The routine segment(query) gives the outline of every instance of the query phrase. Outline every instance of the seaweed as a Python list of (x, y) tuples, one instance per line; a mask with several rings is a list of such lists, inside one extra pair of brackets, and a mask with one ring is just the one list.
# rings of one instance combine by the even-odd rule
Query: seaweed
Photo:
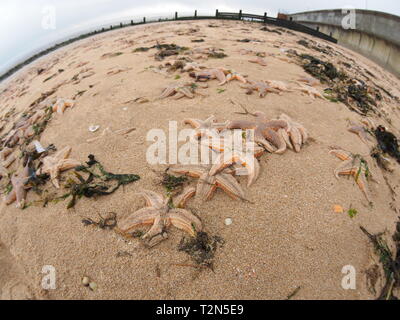
[(369, 238), (374, 247), (375, 253), (379, 256), (379, 260), (383, 268), (386, 281), (384, 286), (381, 291), (378, 300), (398, 300), (398, 298), (393, 295), (393, 289), (400, 286), (400, 220), (396, 227), (396, 231), (393, 237), (393, 239), (396, 245), (396, 251), (394, 259), (391, 251), (382, 236), (382, 233), (376, 234), (370, 234), (364, 227), (360, 226), (361, 231)]
[(198, 232), (195, 238), (188, 238), (184, 237), (178, 246), (178, 250), (187, 253), (197, 265), (206, 267), (214, 270), (213, 260), (218, 246), (224, 246), (224, 241), (221, 237), (217, 236), (211, 236), (204, 232)]
[(110, 212), (106, 218), (105, 218), (98, 213), (99, 219), (99, 221), (95, 221), (90, 218), (86, 218), (82, 219), (83, 226), (87, 226), (92, 225), (99, 227), (101, 229), (107, 229), (112, 230), (117, 224), (116, 213), (112, 212)]
[(379, 126), (375, 129), (374, 133), (377, 140), (379, 149), (384, 153), (386, 153), (397, 160), (399, 164), (400, 162), (400, 153), (398, 140), (394, 134), (390, 132), (387, 131), (385, 127), (381, 126)]
[(177, 177), (169, 174), (165, 172), (161, 183), (165, 188), (168, 193), (172, 192), (173, 191), (182, 189), (184, 183), (187, 182), (188, 178), (185, 176)]
[(226, 57), (229, 55), (227, 55), (223, 52), (212, 51), (207, 54), (209, 58), (221, 59)]
[[(113, 193), (122, 186), (136, 181), (141, 178), (135, 174), (116, 174), (108, 172), (104, 169), (100, 162), (97, 161), (93, 155), (89, 155), (88, 158), (87, 166), (82, 165), (75, 168), (74, 175), (77, 180), (70, 178), (65, 186), (70, 191), (62, 197), (68, 198), (70, 195), (72, 198), (68, 204), (67, 209), (71, 208), (75, 206), (77, 200), (83, 197), (90, 198), (100, 196), (109, 195)], [(79, 173), (85, 173), (89, 175), (85, 178)]]

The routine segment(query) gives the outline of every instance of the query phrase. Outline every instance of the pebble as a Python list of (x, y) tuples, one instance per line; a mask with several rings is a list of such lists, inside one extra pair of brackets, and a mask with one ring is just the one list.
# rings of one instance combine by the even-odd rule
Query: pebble
[(227, 218), (226, 220), (225, 218), (225, 225), (229, 226), (230, 225), (231, 225), (233, 221), (232, 220), (231, 218)]
[(82, 278), (82, 284), (85, 286), (89, 286), (90, 282), (90, 279), (89, 278), (85, 276), (85, 277)]
[(91, 132), (95, 132), (101, 127), (99, 125), (93, 125), (89, 127), (89, 131)]
[(90, 282), (89, 284), (89, 288), (93, 291), (95, 291), (97, 288), (97, 284), (94, 282)]

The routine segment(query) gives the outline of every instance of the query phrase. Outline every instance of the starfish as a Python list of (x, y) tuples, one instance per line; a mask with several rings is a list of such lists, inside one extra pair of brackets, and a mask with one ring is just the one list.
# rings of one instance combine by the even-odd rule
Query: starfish
[(242, 82), (246, 84), (247, 82), (247, 81), (244, 76), (243, 76), (237, 72), (234, 71), (229, 73), (228, 74), (226, 77), (227, 82), (229, 82), (233, 80), (237, 80)]
[(367, 185), (367, 179), (370, 175), (367, 163), (360, 155), (355, 155), (350, 152), (338, 149), (333, 149), (329, 153), (334, 155), (338, 158), (344, 161), (340, 166), (335, 169), (334, 173), (336, 178), (339, 178), (339, 175), (347, 175), (352, 176), (363, 193), (368, 201), (371, 202), (369, 192)]
[(257, 118), (253, 121), (241, 120), (231, 121), (227, 127), (229, 129), (254, 129), (254, 142), (258, 143), (264, 146), (266, 150), (272, 153), (282, 154), (286, 149), (286, 143), (281, 134), (278, 134), (279, 129), (283, 129), (288, 130), (289, 128), (287, 121), (283, 120), (268, 120), (263, 112), (258, 111), (253, 115)]
[(194, 98), (194, 88), (192, 84), (188, 83), (180, 83), (176, 84), (172, 84), (164, 89), (159, 99), (163, 99), (168, 97), (173, 96), (173, 98), (177, 100), (181, 98), (186, 97), (191, 99)]
[(309, 95), (311, 97), (315, 99), (315, 98), (319, 98), (325, 100), (324, 96), (315, 88), (308, 85), (299, 84), (301, 86), (295, 89), (298, 90)]
[(195, 178), (199, 178), (196, 189), (196, 196), (206, 201), (212, 198), (216, 189), (220, 188), (227, 193), (227, 195), (234, 199), (244, 199), (244, 193), (238, 182), (236, 180), (232, 175), (226, 173), (220, 172), (213, 175), (210, 174), (210, 166), (204, 165), (175, 165), (177, 166), (169, 167), (169, 171), (175, 174), (180, 174), (188, 176)]
[(189, 62), (185, 64), (185, 66), (181, 69), (185, 72), (196, 71), (201, 71), (202, 69), (206, 69), (206, 67), (202, 65), (195, 62)]
[(221, 82), (217, 85), (224, 85), (227, 81), (226, 75), (225, 74), (226, 70), (222, 68), (216, 68), (212, 69), (208, 69), (197, 72), (191, 72), (189, 75), (194, 78), (198, 81), (205, 81), (213, 79), (216, 79)]
[(53, 184), (56, 188), (60, 188), (60, 186), (57, 177), (58, 179), (59, 172), (65, 171), (76, 167), (82, 164), (78, 161), (73, 159), (68, 158), (72, 148), (68, 146), (63, 149), (59, 151), (55, 154), (51, 156), (44, 157), (42, 161), (43, 166), (37, 170), (37, 175), (44, 174), (50, 174), (50, 179)]
[(272, 92), (270, 93), (275, 93), (279, 94), (281, 92), (278, 90), (273, 88), (269, 85), (264, 82), (260, 81), (255, 82), (253, 81), (248, 81), (248, 83), (244, 85), (239, 85), (243, 88), (246, 89), (246, 93), (248, 94), (252, 94), (254, 90), (258, 91), (260, 97), (265, 97), (267, 93)]
[(53, 112), (56, 112), (60, 114), (63, 114), (66, 108), (75, 106), (74, 105), (74, 101), (69, 99), (63, 99), (61, 98), (56, 101), (56, 102), (52, 107)]
[(165, 198), (153, 191), (143, 190), (140, 194), (145, 198), (147, 207), (140, 209), (121, 220), (118, 224), (123, 233), (127, 233), (138, 227), (145, 225), (152, 225), (149, 231), (142, 236), (142, 240), (145, 240), (150, 247), (154, 246), (166, 238), (165, 228), (169, 227), (171, 224), (176, 227), (190, 234), (191, 236), (195, 236), (197, 232), (202, 231), (202, 223), (197, 217), (187, 210), (179, 208), (177, 205), (184, 206), (187, 199), (193, 196), (195, 192), (194, 188), (190, 188), (183, 191), (178, 201), (171, 201), (171, 198)]
[(265, 81), (268, 85), (274, 89), (276, 89), (283, 92), (292, 92), (292, 90), (288, 88), (287, 84), (282, 81), (272, 80), (265, 80)]
[[(258, 162), (256, 158), (260, 156), (264, 153), (264, 149), (255, 144), (254, 142), (242, 143), (240, 149), (237, 149), (237, 146), (233, 145), (233, 141), (228, 141), (228, 139), (222, 139), (217, 144), (213, 143), (216, 141), (211, 141), (209, 146), (214, 150), (216, 149), (222, 152), (217, 158), (214, 164), (210, 170), (210, 175), (213, 176), (234, 164), (237, 164), (246, 168), (248, 177), (248, 188), (257, 180), (260, 171), (260, 167)], [(235, 173), (242, 175), (240, 167), (235, 169)]]
[(267, 62), (261, 57), (257, 56), (256, 58), (249, 59), (248, 61), (252, 63), (256, 63), (262, 66), (267, 66)]
[(296, 152), (300, 152), (301, 147), (308, 139), (308, 133), (304, 126), (298, 123), (293, 121), (288, 115), (284, 114), (283, 114), (278, 118), (285, 121), (288, 123), (289, 129), (287, 130), (279, 130), (279, 132), (285, 141), (287, 145), (290, 149), (294, 149)]
[(184, 120), (184, 124), (190, 124), (195, 130), (194, 137), (198, 139), (199, 138), (204, 136), (209, 137), (215, 137), (221, 130), (225, 129), (228, 124), (228, 120), (224, 123), (220, 123), (214, 122), (215, 118), (215, 116), (213, 115), (211, 116), (205, 120), (193, 119), (192, 118)]
[(348, 131), (352, 133), (357, 134), (362, 141), (366, 144), (368, 144), (368, 141), (372, 141), (370, 134), (370, 132), (364, 126), (355, 124), (356, 123), (350, 122), (350, 126), (348, 129)]
[(15, 201), (17, 202), (16, 207), (19, 208), (23, 208), (24, 206), (27, 190), (26, 192), (26, 187), (25, 185), (28, 181), (30, 176), (29, 161), (28, 162), (25, 167), (24, 167), (20, 173), (15, 173), (11, 178), (12, 189), (5, 199), (5, 203), (8, 205), (14, 202)]

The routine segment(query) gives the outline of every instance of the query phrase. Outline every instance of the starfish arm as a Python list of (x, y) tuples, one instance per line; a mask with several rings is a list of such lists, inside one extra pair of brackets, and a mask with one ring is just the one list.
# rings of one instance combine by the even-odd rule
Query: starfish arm
[(270, 142), (266, 140), (261, 132), (258, 131), (260, 130), (255, 130), (255, 134), (254, 139), (255, 142), (262, 145), (268, 152), (273, 153), (277, 150), (276, 149)]
[(0, 151), (0, 156), (1, 160), (5, 161), (7, 157), (13, 152), (13, 148), (6, 147), (5, 146), (1, 152)]
[(343, 150), (338, 149), (334, 149), (332, 150), (328, 153), (334, 155), (338, 158), (343, 161), (347, 160), (352, 159), (352, 155), (351, 152), (350, 152)]
[(59, 161), (59, 171), (65, 171), (76, 167), (81, 165), (81, 162), (73, 159), (63, 159)]
[(174, 87), (169, 87), (165, 88), (161, 94), (158, 99), (163, 99), (168, 97), (174, 94), (175, 94), (176, 91)]
[(336, 178), (339, 178), (339, 175), (354, 175), (356, 174), (358, 170), (357, 167), (354, 166), (353, 160), (352, 158), (348, 160), (346, 160), (337, 167), (334, 172)]
[(289, 149), (293, 150), (294, 148), (290, 140), (290, 138), (286, 130), (282, 129), (279, 129), (278, 132), (281, 136), (283, 140), (284, 140), (286, 144)]
[(194, 215), (188, 211), (183, 209), (171, 209), (167, 214), (167, 218), (169, 223), (170, 223), (177, 228), (186, 232), (192, 236), (195, 236), (196, 232), (200, 232), (202, 229), (202, 224), (200, 220)]
[(223, 173), (219, 173), (219, 174), (215, 176), (216, 182), (218, 187), (225, 191), (228, 195), (229, 196), (234, 199), (244, 199), (244, 193), (242, 189), (239, 184), (233, 176), (228, 174)]
[(291, 127), (290, 131), (289, 132), (289, 136), (291, 140), (293, 147), (294, 148), (296, 152), (300, 152), (300, 151), (302, 144), (302, 137), (300, 131), (295, 127)]
[(240, 120), (236, 120), (234, 121), (230, 121), (228, 125), (227, 126), (228, 129), (253, 129), (256, 127), (256, 123), (253, 121)]
[(8, 205), (12, 203), (16, 200), (16, 192), (14, 188), (13, 190), (11, 190), (9, 194), (5, 197), (5, 201), (6, 205)]
[(144, 198), (148, 207), (159, 208), (161, 208), (164, 204), (165, 201), (163, 197), (155, 192), (153, 191), (147, 190), (143, 190), (138, 194), (140, 195)]
[(140, 209), (139, 210), (129, 215), (123, 219), (119, 221), (118, 225), (121, 230), (126, 233), (129, 232), (138, 227), (146, 225), (152, 225), (157, 217), (159, 217), (160, 213), (158, 209), (149, 207), (144, 208)]
[(69, 155), (72, 149), (70, 146), (66, 146), (66, 147), (59, 151), (54, 155), (53, 154), (53, 158), (56, 158), (57, 160), (66, 159)]
[(142, 239), (145, 240), (149, 243), (154, 243), (150, 246), (153, 246), (161, 241), (164, 238), (158, 238), (155, 242), (151, 240), (158, 235), (162, 234), (163, 231), (166, 226), (165, 220), (161, 216), (157, 216), (154, 220), (153, 224), (146, 234), (142, 235)]
[(211, 168), (209, 173), (211, 176), (215, 176), (218, 173), (222, 171), (226, 168), (230, 166), (234, 163), (237, 163), (241, 161), (239, 157), (233, 152), (224, 152), (226, 153), (221, 153), (217, 158), (214, 165)]
[(198, 128), (202, 125), (202, 121), (195, 119), (186, 119), (182, 122), (185, 124), (188, 124), (192, 126), (192, 127), (196, 129), (197, 128)]
[(218, 81), (220, 81), (219, 85), (223, 85), (227, 82), (226, 77), (223, 71), (219, 69), (216, 69), (215, 74), (214, 72), (216, 79), (217, 77)]
[(284, 140), (281, 135), (280, 135), (276, 132), (273, 130), (269, 128), (266, 128), (263, 133), (265, 138), (273, 144), (277, 149), (274, 153), (278, 154), (282, 154), (285, 150), (286, 152), (286, 144)]
[(199, 179), (196, 189), (196, 196), (203, 200), (203, 201), (207, 201), (211, 199), (217, 187), (214, 176), (210, 176), (208, 173), (204, 173)]
[(169, 171), (175, 174), (180, 174), (196, 178), (199, 178), (206, 171), (207, 171), (203, 166), (199, 165), (174, 165), (169, 168)]
[(173, 200), (175, 208), (184, 208), (186, 205), (187, 201), (195, 195), (196, 191), (196, 189), (192, 187), (187, 187), (189, 188), (185, 188), (179, 196), (178, 195), (174, 201)]
[(369, 190), (368, 190), (366, 178), (364, 173), (362, 171), (358, 176), (357, 178), (355, 175), (355, 178), (356, 182), (360, 189), (361, 190), (368, 201), (369, 202), (371, 202), (370, 197)]

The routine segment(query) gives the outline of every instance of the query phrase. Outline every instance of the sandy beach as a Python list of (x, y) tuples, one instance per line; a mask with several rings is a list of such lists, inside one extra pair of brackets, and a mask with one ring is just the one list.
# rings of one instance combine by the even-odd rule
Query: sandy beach
[[(73, 43), (39, 59), (0, 84), (0, 114), (3, 127), (1, 135), (7, 134), (16, 122), (43, 93), (54, 91), (49, 97), (72, 99), (76, 103), (62, 114), (54, 112), (39, 140), (43, 147), (53, 144), (59, 150), (71, 145), (70, 158), (85, 163), (91, 153), (111, 173), (132, 173), (140, 176), (140, 180), (123, 186), (112, 195), (79, 199), (73, 208), (67, 209), (68, 200), (48, 203), (45, 207), (36, 201), (41, 197), (32, 190), (27, 193), (27, 208), (23, 210), (2, 200), (0, 207), (0, 299), (285, 299), (300, 287), (293, 299), (375, 299), (383, 285), (383, 272), (369, 240), (360, 230), (361, 225), (373, 234), (383, 232), (390, 248), (394, 250), (392, 238), (399, 216), (399, 164), (393, 159), (393, 172), (384, 172), (369, 154), (376, 141), (362, 142), (358, 136), (348, 131), (349, 121), (357, 123), (366, 118), (400, 136), (400, 111), (399, 106), (400, 80), (366, 58), (337, 45), (303, 34), (267, 26), (273, 32), (260, 30), (262, 25), (249, 22), (203, 20), (199, 21), (158, 23), (120, 29)], [(182, 122), (188, 118), (204, 120), (214, 114), (219, 123), (228, 120), (252, 120), (252, 115), (243, 115), (241, 105), (250, 112), (263, 111), (270, 120), (286, 114), (306, 128), (311, 139), (297, 152), (289, 150), (280, 155), (268, 153), (259, 158), (260, 174), (256, 182), (247, 188), (247, 177), (236, 177), (249, 201), (233, 200), (219, 188), (210, 202), (195, 198), (188, 200), (186, 208), (199, 217), (206, 233), (223, 238), (224, 244), (216, 250), (212, 269), (194, 267), (189, 255), (177, 248), (185, 232), (173, 227), (168, 228), (168, 239), (151, 248), (145, 247), (140, 239), (125, 237), (113, 230), (83, 225), (82, 219), (97, 219), (114, 211), (118, 222), (145, 205), (144, 199), (136, 193), (144, 189), (166, 194), (161, 182), (166, 165), (150, 165), (146, 159), (146, 151), (151, 144), (145, 137), (154, 128), (168, 132), (169, 121), (177, 121), (179, 130), (191, 127)], [(184, 81), (193, 81), (188, 72), (172, 71), (158, 67), (183, 56), (209, 68), (220, 67), (237, 72), (249, 80), (279, 80), (294, 88), (298, 88), (297, 79), (310, 76), (295, 59), (286, 54), (292, 50), (331, 62), (339, 69), (356, 76), (375, 88), (380, 87), (383, 96), (376, 108), (380, 111), (364, 117), (342, 103), (313, 97), (296, 90), (259, 96), (257, 91), (249, 95), (236, 79), (220, 86), (217, 79), (207, 81), (208, 88), (197, 87), (195, 97), (157, 99), (168, 85)], [(362, 156), (367, 162), (374, 179), (368, 182), (372, 206), (351, 177), (335, 178), (334, 171), (342, 162), (328, 152), (336, 146)], [(178, 55), (167, 56), (161, 62), (155, 59), (156, 48), (141, 52), (136, 48), (156, 46), (157, 42), (187, 47)], [(342, 267), (352, 265), (356, 271), (356, 290), (342, 289)], [(43, 267), (49, 265), (56, 269), (56, 289), (42, 289)], [(190, 54), (195, 48), (223, 48), (224, 58), (207, 58)], [(373, 290), (368, 274), (379, 265), (379, 273)], [(97, 286), (94, 291), (82, 285), (83, 276), (89, 277)], [(300, 44), (299, 40), (315, 43), (331, 55)], [(129, 134), (102, 133), (107, 127), (112, 131), (134, 127)], [(261, 51), (267, 66), (249, 62)], [(61, 194), (71, 171), (60, 173)], [(7, 170), (10, 174), (23, 167), (18, 158)], [(51, 193), (57, 191), (48, 180), (42, 188)], [(321, 93), (329, 86), (321, 84), (314, 88)], [(356, 217), (350, 218), (348, 209), (357, 209)], [(4, 176), (1, 182), (3, 191), (9, 182)], [(334, 206), (342, 206), (344, 212), (334, 212)], [(88, 131), (92, 125), (100, 126), (96, 132)], [(196, 186), (196, 179), (189, 179), (187, 184)], [(232, 219), (232, 224), (225, 225), (226, 218)], [(368, 77), (369, 81), (360, 74), (361, 69)], [(91, 143), (86, 140), (100, 137)]]

